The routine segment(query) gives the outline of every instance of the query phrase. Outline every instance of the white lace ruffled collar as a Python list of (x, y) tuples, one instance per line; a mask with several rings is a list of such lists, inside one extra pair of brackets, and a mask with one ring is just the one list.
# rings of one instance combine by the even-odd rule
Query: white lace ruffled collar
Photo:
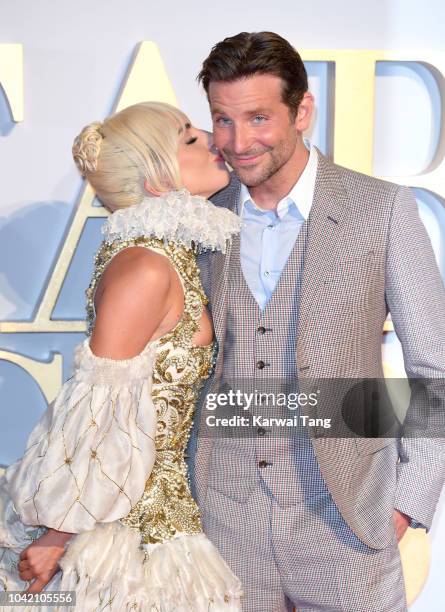
[(118, 239), (125, 240), (131, 240), (142, 235), (170, 241), (179, 242), (187, 248), (191, 248), (193, 242), (199, 251), (208, 250), (219, 250), (225, 253), (226, 247), (233, 234), (239, 233), (241, 225), (241, 220), (236, 214), (225, 208), (216, 206), (201, 196), (192, 196), (186, 189), (177, 191), (172, 191), (161, 197), (154, 197), (146, 198), (139, 204), (117, 211), (110, 215), (102, 229), (102, 233), (108, 242), (112, 242)]

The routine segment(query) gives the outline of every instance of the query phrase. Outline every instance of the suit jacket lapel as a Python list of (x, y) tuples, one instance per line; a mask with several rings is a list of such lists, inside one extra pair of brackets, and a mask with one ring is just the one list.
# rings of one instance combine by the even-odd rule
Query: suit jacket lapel
[[(218, 251), (210, 253), (210, 265), (211, 283), (210, 298), (212, 310), (212, 315), (215, 332), (219, 345), (218, 363), (222, 363), (222, 358), (224, 341), (226, 330), (226, 320), (228, 300), (228, 282), (232, 249), (232, 240), (228, 245), (225, 255)], [(239, 197), (241, 185), (236, 176), (232, 172), (230, 184), (227, 187), (212, 198), (212, 202), (218, 206), (223, 206), (231, 210), (236, 213)], [(239, 235), (233, 238), (233, 240), (239, 240)]]
[[(224, 342), (227, 324), (226, 320), (228, 300), (228, 282), (233, 240), (239, 240), (239, 236), (235, 236), (229, 243), (225, 255), (219, 251), (209, 252), (210, 292), (209, 296), (211, 305), (213, 323), (219, 347), (214, 377), (209, 378), (206, 384), (208, 391), (213, 385), (215, 380), (219, 381), (222, 377), (223, 356)], [(200, 505), (205, 504), (205, 493), (209, 477), (210, 461), (213, 444), (213, 438), (205, 435), (199, 438), (196, 453), (195, 469), (201, 474), (195, 479), (196, 489)], [(240, 182), (232, 172), (230, 184), (210, 199), (217, 206), (226, 207), (236, 213), (240, 190)], [(205, 411), (201, 405), (201, 422), (204, 432), (207, 428), (204, 423)]]
[(336, 168), (318, 151), (319, 156), (314, 198), (308, 221), (308, 236), (304, 264), (298, 322), (298, 339), (307, 327), (310, 312), (317, 299), (317, 295), (324, 283), (325, 276), (333, 264), (339, 248), (342, 243), (346, 222), (349, 211), (347, 204), (346, 193)]

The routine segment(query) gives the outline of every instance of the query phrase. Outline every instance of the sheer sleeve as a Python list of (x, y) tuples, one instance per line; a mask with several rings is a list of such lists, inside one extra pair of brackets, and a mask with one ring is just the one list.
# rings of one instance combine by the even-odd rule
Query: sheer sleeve
[(28, 525), (41, 525), (68, 532), (79, 533), (91, 530), (99, 523), (111, 522), (125, 516), (141, 497), (155, 459), (156, 412), (151, 397), (152, 372), (156, 343), (150, 343), (140, 355), (127, 360), (115, 360), (94, 356), (89, 347), (89, 341), (85, 340), (76, 348), (74, 374), (64, 385), (56, 400), (44, 414), (30, 435), (24, 456), (6, 470), (6, 487), (22, 522)]

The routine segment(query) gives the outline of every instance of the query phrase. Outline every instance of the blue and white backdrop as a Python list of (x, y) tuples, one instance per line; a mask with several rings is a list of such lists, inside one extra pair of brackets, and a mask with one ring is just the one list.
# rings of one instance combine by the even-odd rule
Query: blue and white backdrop
[[(317, 113), (309, 138), (339, 163), (413, 187), (442, 272), (445, 276), (445, 174), (443, 124), (445, 61), (445, 4), (440, 0), (374, 0), (371, 4), (345, 0), (335, 2), (282, 0), (276, 2), (227, 0), (213, 4), (205, 0), (156, 2), (152, 0), (76, 0), (42, 0), (36, 2), (0, 0), (0, 464), (7, 465), (22, 453), (28, 433), (70, 371), (73, 346), (83, 337), (84, 293), (91, 272), (93, 255), (100, 241), (101, 210), (95, 205), (91, 192), (85, 188), (73, 164), (70, 151), (73, 139), (83, 125), (139, 100), (158, 97), (179, 104), (197, 126), (211, 128), (206, 99), (195, 80), (201, 62), (215, 42), (240, 31), (274, 30), (288, 39), (303, 54), (317, 101)], [(445, 518), (442, 501), (432, 529), (411, 558), (409, 588), (413, 612), (438, 612), (444, 609), (442, 569), (445, 561)], [(382, 341), (384, 363), (391, 376), (403, 372), (403, 361), (397, 339), (389, 323)]]

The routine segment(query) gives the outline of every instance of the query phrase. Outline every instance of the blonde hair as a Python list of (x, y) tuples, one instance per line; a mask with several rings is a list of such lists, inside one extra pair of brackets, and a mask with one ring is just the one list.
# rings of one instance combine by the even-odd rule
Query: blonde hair
[(188, 120), (180, 110), (168, 104), (159, 102), (144, 102), (126, 108), (107, 119), (102, 123), (96, 122), (87, 125), (75, 139), (72, 150), (75, 163), (82, 174), (88, 180), (102, 204), (111, 211), (139, 203), (147, 194), (144, 188), (145, 179), (155, 190), (178, 189), (182, 187), (177, 155), (180, 131)]

